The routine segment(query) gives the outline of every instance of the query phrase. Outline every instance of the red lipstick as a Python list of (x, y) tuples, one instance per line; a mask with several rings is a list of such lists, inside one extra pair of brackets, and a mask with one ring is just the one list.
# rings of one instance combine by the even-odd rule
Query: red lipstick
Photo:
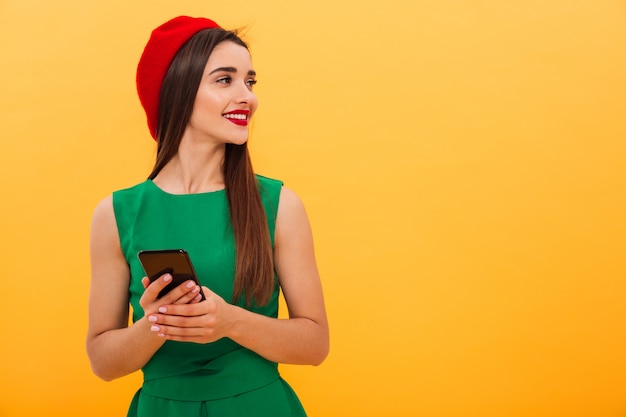
[(248, 126), (248, 120), (250, 112), (249, 110), (235, 110), (230, 112), (222, 114), (224, 115), (222, 116), (234, 124), (241, 126)]

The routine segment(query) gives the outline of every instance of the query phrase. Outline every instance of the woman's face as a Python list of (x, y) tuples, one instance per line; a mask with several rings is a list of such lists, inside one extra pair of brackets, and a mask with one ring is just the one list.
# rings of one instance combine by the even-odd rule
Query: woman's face
[(183, 137), (189, 136), (195, 140), (208, 141), (219, 144), (225, 143), (242, 144), (248, 140), (248, 127), (250, 120), (258, 105), (257, 96), (251, 91), (255, 82), (256, 74), (253, 69), (250, 54), (246, 48), (230, 41), (220, 43), (215, 47), (208, 60), (197, 93), (191, 117)]

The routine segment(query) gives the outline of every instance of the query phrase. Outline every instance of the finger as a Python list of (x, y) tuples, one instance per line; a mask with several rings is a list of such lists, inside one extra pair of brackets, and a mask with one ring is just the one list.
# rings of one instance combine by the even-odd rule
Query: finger
[(218, 295), (211, 290), (207, 287), (206, 286), (202, 286), (202, 289), (204, 294), (207, 298), (211, 296)]
[(183, 335), (169, 334), (160, 332), (156, 332), (159, 337), (166, 340), (173, 341), (183, 342), (202, 343), (208, 343), (213, 342), (220, 339), (217, 337), (213, 337), (199, 334), (187, 335)]
[[(147, 285), (143, 294), (140, 300), (140, 304), (143, 306), (148, 302), (150, 303), (155, 301), (162, 289), (166, 287), (172, 280), (172, 274), (166, 273)], [(145, 287), (144, 280), (150, 281), (145, 277), (141, 280)]]
[(187, 303), (190, 304), (195, 304), (200, 302), (203, 301), (203, 297), (201, 293), (198, 293), (192, 300)]
[[(178, 285), (174, 288), (161, 297), (159, 305), (187, 303), (197, 295), (199, 291), (199, 286), (192, 280), (187, 280)], [(187, 296), (191, 293), (191, 296)]]
[(201, 327), (183, 327), (172, 325), (167, 325), (159, 323), (153, 323), (151, 327), (151, 331), (156, 333), (161, 336), (165, 336), (169, 338), (174, 337), (187, 337), (185, 338), (204, 337), (209, 336), (213, 331), (210, 329), (205, 329)]
[(186, 304), (191, 303), (196, 299), (200, 300), (201, 296), (200, 291), (201, 291), (200, 286), (199, 286), (194, 283), (193, 284), (190, 290), (190, 291), (187, 292), (177, 300), (171, 303), (172, 304)]
[[(182, 322), (176, 321), (177, 322), (167, 321), (172, 317), (180, 317), (184, 319), (206, 315), (210, 302), (185, 303), (175, 303), (167, 305), (161, 305), (158, 309), (158, 323), (179, 325)], [(195, 324), (189, 324), (186, 326), (194, 326)]]

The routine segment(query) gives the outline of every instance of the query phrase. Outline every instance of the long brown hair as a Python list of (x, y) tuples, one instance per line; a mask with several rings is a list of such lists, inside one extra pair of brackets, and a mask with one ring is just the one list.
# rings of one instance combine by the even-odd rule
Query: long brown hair
[[(251, 306), (253, 301), (258, 306), (266, 304), (269, 300), (275, 284), (273, 258), (267, 219), (258, 188), (258, 183), (253, 171), (247, 144), (239, 145), (227, 144), (222, 168), (236, 248), (235, 275), (233, 290), (233, 302), (238, 302), (244, 297), (247, 306)], [(179, 51), (170, 66), (163, 82), (160, 94), (157, 134), (158, 145), (156, 163), (148, 179), (154, 179), (160, 171), (178, 151), (183, 134), (191, 116), (196, 95), (209, 56), (219, 43), (230, 41), (249, 49), (235, 32), (219, 28), (202, 30), (193, 36)]]

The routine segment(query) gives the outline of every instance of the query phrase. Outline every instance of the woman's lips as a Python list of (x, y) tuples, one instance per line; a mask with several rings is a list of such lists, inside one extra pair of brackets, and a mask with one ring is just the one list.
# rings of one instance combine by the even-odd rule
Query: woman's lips
[(246, 110), (237, 110), (223, 114), (224, 119), (225, 118), (234, 124), (241, 126), (248, 126), (248, 117), (250, 112)]

